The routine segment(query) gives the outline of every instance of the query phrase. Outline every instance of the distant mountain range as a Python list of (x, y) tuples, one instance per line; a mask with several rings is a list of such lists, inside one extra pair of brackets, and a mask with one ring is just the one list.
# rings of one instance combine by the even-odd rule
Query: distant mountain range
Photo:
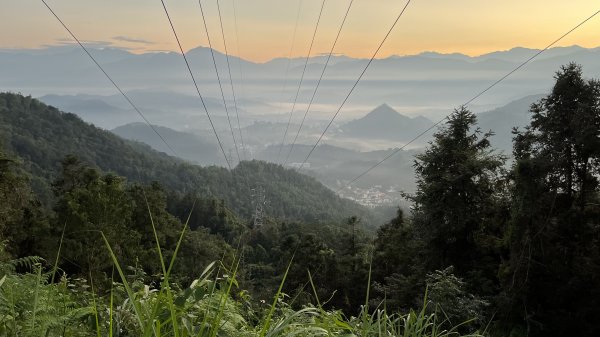
[[(323, 145), (311, 157), (312, 172), (321, 181), (332, 185), (373, 164), (412, 138), (537, 52), (536, 49), (514, 48), (478, 56), (427, 52), (416, 55), (396, 56), (375, 60), (322, 141)], [(29, 93), (62, 110), (75, 113), (86, 121), (127, 138), (143, 142), (162, 152), (166, 149), (148, 127), (140, 124), (141, 119), (80, 50), (73, 45), (29, 50), (0, 50), (0, 90)], [(183, 159), (207, 165), (220, 163), (212, 130), (180, 55), (176, 53), (157, 53), (135, 54), (119, 49), (92, 49), (91, 52), (127, 93), (153, 125), (158, 125)], [(235, 107), (230, 86), (223, 86), (230, 118), (237, 110), (247, 153), (263, 159), (276, 160), (305, 60), (278, 58), (262, 64), (232, 57), (233, 77), (237, 98)], [(511, 127), (527, 125), (529, 105), (551, 89), (553, 75), (561, 66), (573, 61), (582, 65), (585, 78), (600, 78), (600, 49), (573, 46), (549, 49), (468, 107), (477, 113), (482, 131), (493, 130), (492, 145), (509, 154), (512, 147)], [(290, 162), (300, 162), (347, 94), (367, 60), (334, 55), (321, 85), (302, 131), (290, 156)], [(204, 99), (228, 155), (235, 151), (228, 120), (208, 48), (200, 47), (187, 52)], [(288, 150), (325, 61), (323, 56), (310, 58), (283, 150)], [(390, 160), (389, 169), (383, 165), (364, 180), (370, 183), (409, 185), (413, 179), (411, 169), (413, 152), (408, 151)], [(225, 54), (216, 52), (217, 64), (222, 75), (227, 73)], [(431, 138), (433, 130), (411, 145), (411, 150), (424, 147)], [(392, 168), (402, 164), (402, 179)], [(291, 67), (287, 80), (283, 77), (289, 60)], [(234, 133), (237, 141), (241, 142), (239, 131)], [(237, 129), (237, 114), (232, 121)], [(223, 77), (222, 82), (228, 84), (229, 77)]]
[[(429, 52), (416, 55), (394, 56), (374, 61), (340, 115), (339, 122), (357, 119), (363, 106), (374, 106), (386, 102), (404, 114), (420, 114), (433, 119), (445, 111), (459, 105), (536, 53), (536, 49), (514, 48), (478, 56)], [(178, 129), (190, 122), (189, 115), (194, 115), (198, 120), (194, 128), (206, 128), (193, 86), (181, 57), (176, 53), (156, 53), (134, 54), (123, 50), (107, 48), (99, 49), (92, 48), (91, 52), (120, 86), (128, 92), (149, 93), (133, 100), (146, 108), (169, 115), (169, 120), (164, 120), (159, 116), (152, 123)], [(88, 94), (104, 96), (114, 95), (115, 90), (83, 52), (72, 45), (38, 49), (0, 50), (0, 90), (11, 90), (39, 97), (50, 94), (67, 95)], [(258, 64), (232, 56), (233, 78), (239, 100), (238, 107), (245, 119), (260, 116), (264, 122), (288, 112), (298, 86), (303, 67), (303, 59), (291, 59), (291, 69), (286, 79), (284, 75), (288, 60), (281, 58)], [(560, 66), (572, 61), (582, 64), (586, 77), (600, 78), (600, 48), (567, 47), (551, 48), (475, 102), (474, 110), (484, 111), (524, 96), (547, 91), (552, 83), (552, 75)], [(336, 55), (326, 72), (308, 120), (326, 120), (340, 104), (368, 60)], [(209, 109), (219, 116), (225, 115), (209, 48), (200, 47), (191, 50), (187, 53), (203, 96), (213, 104)], [(307, 103), (324, 64), (324, 56), (310, 58), (305, 78), (298, 99), (298, 108)], [(227, 73), (225, 54), (216, 52), (217, 64), (222, 75)], [(223, 86), (229, 104), (233, 105), (232, 95), (229, 86)], [(120, 103), (112, 106), (127, 110), (131, 108)], [(139, 121), (133, 113), (126, 122)], [(170, 93), (185, 94), (181, 99)], [(229, 77), (223, 76), (222, 81), (227, 84)], [(188, 110), (190, 106), (194, 107), (195, 114)], [(295, 123), (300, 118), (296, 110)], [(157, 100), (170, 104), (156, 104)]]

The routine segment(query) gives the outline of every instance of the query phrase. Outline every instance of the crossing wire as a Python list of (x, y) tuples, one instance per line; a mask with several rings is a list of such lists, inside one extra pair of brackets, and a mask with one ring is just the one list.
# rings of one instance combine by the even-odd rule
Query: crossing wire
[(288, 121), (281, 144), (279, 150), (277, 160), (278, 162), (288, 133), (292, 118), (302, 85), (310, 56), (314, 43), (315, 38), (318, 30), (319, 24), (321, 20), (323, 10), (326, 0), (323, 0), (322, 3), (319, 14), (309, 48), (304, 65), (300, 80), (298, 87), (292, 107)]
[[(238, 57), (237, 59), (241, 91), (243, 97), (245, 93), (244, 84), (244, 77), (242, 71), (242, 61), (240, 49), (239, 33), (237, 15), (236, 4), (236, 0), (232, 0), (234, 19), (235, 31), (236, 41), (237, 53)], [(246, 152), (249, 152), (250, 158), (252, 155), (251, 151), (246, 151), (244, 151), (248, 149), (243, 148), (243, 153), (245, 158), (247, 159)], [(242, 134), (242, 130), (240, 127), (240, 136), (243, 142)]]
[[(296, 20), (294, 28), (290, 50), (288, 56), (288, 60), (285, 71), (283, 84), (282, 89), (280, 94), (280, 98), (279, 111), (283, 111), (283, 97), (287, 86), (289, 71), (291, 65), (292, 59), (292, 55), (295, 43), (296, 37), (300, 16), (303, 0), (299, 0), (298, 7), (296, 16)], [(281, 146), (278, 155), (276, 161), (278, 161), (281, 154)]]
[[(494, 87), (519, 70), (543, 53), (566, 37), (600, 13), (600, 9), (585, 19), (542, 49), (540, 50), (524, 61), (515, 68), (478, 93), (460, 106), (465, 107), (483, 95)], [(336, 191), (337, 194), (343, 189), (350, 186), (355, 182), (383, 163), (433, 129), (441, 124), (451, 116), (450, 114), (444, 117), (428, 128), (417, 135), (401, 147), (395, 150), (378, 162), (354, 178), (348, 183)]]
[[(232, 93), (236, 115), (240, 140), (242, 144), (242, 156), (245, 146), (241, 130), (237, 100), (232, 77), (229, 56), (223, 24), (219, 0), (216, 1), (218, 11), (219, 19), (224, 47), (226, 58), (228, 71), (230, 82)], [(208, 31), (207, 34), (208, 36)]]
[(350, 1), (341, 24), (334, 41), (330, 51), (327, 57), (326, 62), (323, 68), (306, 110), (300, 125), (292, 143), (290, 149), (284, 162), (284, 166), (287, 163), (296, 143), (305, 121), (309, 111), (314, 101), (317, 92), (319, 88), (324, 75), (326, 70), (328, 66), (332, 55), (334, 51), (343, 28), (346, 21), (354, 0), (350, 0)]
[(311, 149), (299, 168), (300, 169), (302, 168), (314, 151), (328, 130), (331, 126), (333, 122), (340, 112), (359, 83), (377, 55), (391, 33), (405, 12), (407, 8), (411, 2), (411, 0), (408, 0), (393, 23), (392, 25), (365, 67), (364, 68), (347, 95), (340, 106), (335, 113), (322, 133), (319, 137), (317, 141)]
[(239, 163), (241, 160), (238, 148), (236, 139), (234, 133), (233, 128), (230, 117), (227, 103), (225, 97), (220, 77), (217, 65), (216, 60), (209, 33), (201, 0), (198, 1), (201, 12), (205, 30), (207, 37), (214, 67), (216, 74), (221, 95), (226, 113), (227, 118), (235, 148), (237, 156)]
[(144, 121), (161, 140), (173, 154), (177, 157), (179, 157), (177, 153), (168, 143), (165, 139), (158, 131), (150, 122), (142, 112), (133, 102), (130, 98), (111, 77), (104, 69), (84, 45), (80, 41), (75, 35), (54, 11), (46, 2), (45, 0), (41, 0), (42, 2), (63, 27), (77, 43), (105, 76), (125, 99), (128, 103), (138, 114)]
[(166, 6), (163, 0), (161, 2), (173, 33), (189, 73), (192, 80), (197, 93), (208, 118), (215, 136), (217, 140), (222, 153), (226, 161), (228, 167), (231, 171), (231, 166), (215, 127), (204, 100), (190, 66), (177, 34), (170, 16)]

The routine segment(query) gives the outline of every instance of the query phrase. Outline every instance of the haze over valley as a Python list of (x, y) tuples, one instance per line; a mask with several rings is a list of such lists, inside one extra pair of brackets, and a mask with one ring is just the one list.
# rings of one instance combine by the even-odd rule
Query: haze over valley
[(39, 0), (0, 3), (0, 220), (0, 336), (38, 337), (131, 336), (158, 337), (531, 337), (600, 336), (600, 127), (600, 8), (597, 0), (416, 1), (408, 0), (130, 0)]
[[(302, 166), (302, 171), (313, 176), (334, 190), (400, 147), (537, 51), (523, 47), (472, 57), (460, 54), (425, 53), (376, 59), (307, 163)], [(222, 79), (229, 117), (223, 104), (208, 48), (198, 47), (187, 53), (219, 135), (230, 161), (237, 162), (237, 151), (242, 159), (257, 159), (299, 167), (337, 109), (367, 60), (333, 55), (299, 134), (299, 126), (325, 62), (325, 56), (311, 57), (306, 72), (291, 119), (290, 115), (305, 59), (274, 59), (263, 64), (230, 57), (237, 100), (233, 101), (227, 76)], [(160, 151), (169, 152), (165, 145), (121, 96), (76, 46), (65, 45), (36, 49), (0, 50), (0, 68), (4, 69), (0, 82), (0, 91), (17, 91), (31, 94), (46, 103), (76, 114), (84, 120), (128, 139), (141, 141)], [(153, 125), (157, 127), (182, 158), (201, 165), (226, 165), (197, 95), (191, 89), (189, 77), (179, 55), (168, 52), (134, 54), (118, 48), (92, 48), (92, 53), (121, 86)], [(508, 155), (511, 151), (512, 127), (526, 125), (529, 106), (549, 90), (552, 80), (550, 70), (570, 61), (579, 62), (591, 76), (600, 76), (600, 48), (589, 49), (573, 46), (552, 48), (495, 88), (493, 93), (478, 98), (469, 108), (477, 112), (482, 131), (493, 131), (492, 145)], [(412, 167), (414, 156), (432, 138), (429, 132), (381, 167), (356, 183), (355, 191), (347, 190), (345, 195), (370, 206), (374, 200), (368, 190), (376, 189), (382, 204), (402, 203), (400, 192), (414, 191), (414, 175)], [(215, 51), (218, 68), (221, 74), (227, 73), (225, 54)], [(289, 127), (284, 146), (280, 146), (289, 121)], [(290, 145), (297, 136), (293, 151)], [(230, 122), (235, 129), (231, 137)], [(284, 76), (289, 63), (288, 77)]]

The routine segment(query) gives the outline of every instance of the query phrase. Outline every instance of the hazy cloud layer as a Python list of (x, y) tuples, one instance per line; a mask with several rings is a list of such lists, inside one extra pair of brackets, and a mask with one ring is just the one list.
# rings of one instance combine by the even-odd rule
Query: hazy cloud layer
[(155, 42), (139, 38), (124, 36), (115, 36), (111, 38), (114, 40), (125, 42), (142, 44), (149, 45), (155, 44)]

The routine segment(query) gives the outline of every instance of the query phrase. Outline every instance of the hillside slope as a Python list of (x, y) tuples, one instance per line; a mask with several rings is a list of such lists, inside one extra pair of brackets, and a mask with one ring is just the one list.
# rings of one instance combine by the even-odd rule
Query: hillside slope
[(545, 96), (542, 95), (531, 95), (511, 102), (495, 109), (477, 114), (478, 122), (479, 126), (483, 132), (493, 131), (495, 135), (491, 137), (492, 146), (508, 154), (512, 153), (512, 131), (513, 127), (517, 127), (522, 128), (530, 122), (531, 114), (529, 111), (531, 104), (539, 100)]
[(191, 193), (196, 192), (205, 197), (216, 197), (222, 199), (241, 216), (249, 217), (253, 210), (252, 188), (264, 188), (268, 204), (266, 209), (267, 215), (282, 219), (318, 222), (337, 222), (351, 215), (359, 215), (368, 218), (369, 214), (366, 209), (348, 200), (342, 199), (314, 179), (277, 165), (257, 161), (243, 162), (231, 171), (218, 167), (201, 167), (153, 150), (149, 146), (123, 139), (111, 133), (84, 122), (74, 114), (62, 112), (35, 99), (11, 93), (0, 93), (0, 141), (11, 151), (23, 159), (23, 166), (32, 174), (32, 186), (46, 201), (51, 198), (50, 183), (59, 172), (61, 160), (68, 154), (74, 154), (104, 171), (117, 173), (133, 181), (149, 182), (157, 181), (166, 187), (180, 193)]
[[(226, 164), (223, 159), (222, 155), (217, 146), (198, 136), (190, 133), (181, 132), (165, 127), (154, 125), (154, 128), (168, 141), (170, 146), (177, 152), (178, 157), (185, 159), (193, 163), (203, 165), (216, 165), (225, 166)], [(142, 123), (129, 123), (110, 130), (113, 133), (122, 138), (141, 142), (150, 145), (152, 148), (161, 152), (169, 152), (168, 148), (146, 124)]]

